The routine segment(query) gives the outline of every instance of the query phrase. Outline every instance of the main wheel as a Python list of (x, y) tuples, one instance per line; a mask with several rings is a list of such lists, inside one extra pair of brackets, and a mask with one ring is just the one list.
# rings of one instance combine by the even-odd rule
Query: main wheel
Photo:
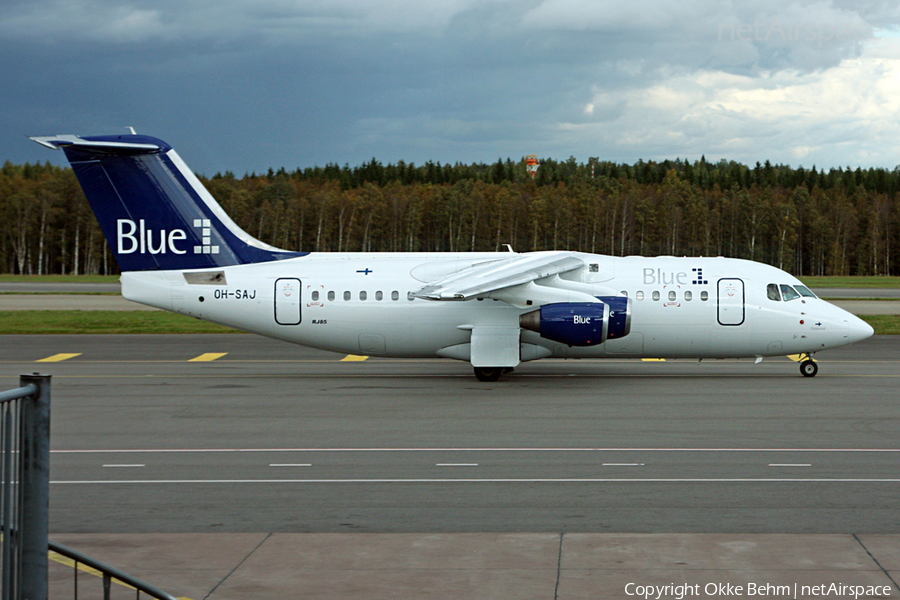
[(813, 377), (818, 373), (818, 366), (812, 359), (808, 359), (800, 363), (800, 371), (803, 376), (808, 377)]
[(477, 379), (483, 382), (492, 382), (497, 381), (503, 372), (503, 368), (499, 367), (474, 367), (474, 372)]

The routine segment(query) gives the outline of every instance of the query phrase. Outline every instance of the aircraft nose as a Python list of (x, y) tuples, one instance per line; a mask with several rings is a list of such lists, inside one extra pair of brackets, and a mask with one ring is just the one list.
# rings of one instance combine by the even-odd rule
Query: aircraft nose
[(853, 315), (850, 315), (845, 321), (847, 327), (848, 337), (848, 343), (853, 343), (864, 340), (870, 337), (874, 334), (874, 329), (867, 323), (861, 319)]

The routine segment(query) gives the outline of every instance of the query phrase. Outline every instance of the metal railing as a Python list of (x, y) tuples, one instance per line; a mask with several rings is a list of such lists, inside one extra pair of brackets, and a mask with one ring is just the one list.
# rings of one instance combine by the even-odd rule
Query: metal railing
[(98, 572), (102, 580), (104, 600), (109, 600), (112, 582), (117, 581), (135, 590), (138, 600), (142, 592), (158, 600), (177, 600), (174, 596), (106, 564), (61, 545), (48, 541), (50, 448), (50, 375), (35, 374), (20, 376), (20, 387), (0, 393), (0, 600), (46, 600), (48, 596), (48, 550), (70, 559), (74, 568), (74, 598), (78, 598), (78, 565), (84, 565)]
[(49, 542), (49, 550), (50, 550), (73, 561), (73, 599), (77, 600), (79, 596), (79, 565), (83, 565), (97, 571), (102, 580), (103, 592), (103, 600), (110, 600), (112, 582), (116, 581), (135, 590), (136, 599), (140, 599), (142, 593), (158, 600), (178, 600), (177, 598), (149, 584), (127, 574), (111, 566), (57, 543)]
[(47, 598), (49, 482), (50, 375), (20, 375), (20, 387), (0, 394), (0, 536), (0, 599), (7, 600), (27, 599), (42, 600)]

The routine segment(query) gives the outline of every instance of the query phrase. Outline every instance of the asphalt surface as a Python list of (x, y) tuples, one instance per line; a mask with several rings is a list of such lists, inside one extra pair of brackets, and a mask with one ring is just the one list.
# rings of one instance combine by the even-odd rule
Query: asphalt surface
[[(300, 597), (320, 599), (587, 599), (676, 598), (688, 588), (696, 598), (890, 598), (900, 593), (900, 518), (897, 513), (900, 408), (896, 401), (900, 339), (887, 335), (819, 355), (820, 375), (807, 380), (788, 359), (753, 361), (543, 361), (527, 364), (496, 384), (478, 383), (467, 365), (450, 361), (352, 360), (252, 335), (192, 336), (0, 336), (0, 386), (15, 387), (18, 373), (39, 371), (53, 374), (51, 537), (181, 597), (196, 600), (247, 600)], [(73, 567), (51, 553), (50, 599), (73, 597)], [(78, 577), (79, 597), (101, 597), (103, 580), (81, 566)], [(112, 598), (133, 598), (135, 592), (113, 581)]]
[[(18, 373), (37, 371), (53, 374), (53, 405), (51, 530), (58, 533), (315, 532), (439, 533), (464, 532), (900, 533), (896, 499), (900, 486), (900, 408), (897, 397), (900, 338), (882, 335), (855, 346), (820, 353), (818, 377), (802, 378), (795, 363), (785, 359), (754, 361), (541, 361), (525, 364), (496, 384), (477, 383), (467, 364), (441, 360), (391, 360), (343, 361), (341, 357), (246, 334), (185, 336), (3, 336), (0, 340), (1, 385), (15, 387)], [(190, 362), (192, 358), (225, 353), (210, 362)], [(34, 362), (59, 355), (75, 355), (59, 362)]]
[[(706, 598), (806, 597), (889, 598), (900, 593), (900, 520), (894, 507), (900, 481), (896, 395), (900, 340), (888, 336), (820, 355), (820, 376), (804, 380), (786, 359), (749, 362), (544, 361), (523, 366), (500, 383), (475, 383), (466, 365), (444, 361), (353, 361), (252, 336), (0, 336), (0, 385), (16, 386), (16, 374), (38, 370), (54, 374), (51, 537), (185, 598), (213, 600), (302, 597), (325, 599), (412, 598), (630, 598), (642, 596), (680, 598), (679, 592)], [(120, 284), (0, 283), (0, 310), (153, 310), (120, 298)], [(900, 314), (900, 298), (900, 289), (814, 289), (854, 314)], [(72, 566), (51, 553), (50, 598), (72, 598)], [(102, 580), (82, 566), (77, 587), (81, 595), (102, 594)], [(112, 598), (133, 597), (133, 591), (113, 581)]]
[[(142, 576), (174, 594), (196, 600), (240, 600), (300, 598), (323, 600), (371, 599), (486, 600), (590, 600), (679, 599), (789, 598), (820, 599), (895, 598), (899, 591), (896, 582), (900, 573), (899, 536), (874, 534), (844, 535), (690, 535), (524, 533), (514, 534), (221, 534), (117, 535), (62, 535), (59, 541)], [(54, 560), (51, 570), (51, 598), (72, 599), (72, 575)], [(83, 572), (78, 581), (79, 598), (101, 598), (100, 579)], [(134, 591), (114, 584), (112, 598), (134, 599)]]
[[(898, 432), (895, 396), (900, 340), (887, 336), (819, 355), (820, 376), (804, 380), (787, 359), (749, 362), (544, 361), (523, 366), (502, 382), (477, 384), (465, 364), (443, 361), (356, 361), (247, 335), (224, 336), (7, 336), (0, 339), (0, 385), (15, 386), (15, 374), (37, 370), (54, 374), (51, 537), (184, 598), (214, 600), (301, 597), (325, 599), (435, 598), (634, 598), (640, 589), (676, 599), (675, 582), (703, 598), (807, 597), (893, 597), (900, 592), (900, 525), (891, 501), (898, 489)], [(0, 293), (0, 308), (142, 310), (141, 306), (107, 294), (119, 288), (102, 283), (95, 289), (60, 287), (61, 294)], [(897, 314), (900, 303), (856, 299), (898, 297), (898, 290), (816, 290), (856, 314)], [(50, 598), (72, 598), (72, 567), (51, 553)], [(79, 595), (101, 594), (102, 579), (80, 567)], [(133, 591), (113, 581), (112, 598), (133, 597)]]

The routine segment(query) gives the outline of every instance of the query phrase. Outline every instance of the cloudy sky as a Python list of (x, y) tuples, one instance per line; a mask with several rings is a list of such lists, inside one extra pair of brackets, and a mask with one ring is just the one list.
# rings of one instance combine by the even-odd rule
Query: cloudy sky
[(577, 0), (4, 0), (0, 5), (0, 160), (61, 162), (63, 157), (26, 140), (25, 135), (119, 133), (127, 126), (170, 142), (194, 170), (207, 175), (341, 163), (358, 164), (373, 157), (385, 162), (488, 162), (530, 154), (583, 161), (593, 156), (616, 161), (675, 158), (778, 162), (793, 165), (888, 167), (900, 165), (900, 8), (895, 1), (762, 0), (757, 2)]

